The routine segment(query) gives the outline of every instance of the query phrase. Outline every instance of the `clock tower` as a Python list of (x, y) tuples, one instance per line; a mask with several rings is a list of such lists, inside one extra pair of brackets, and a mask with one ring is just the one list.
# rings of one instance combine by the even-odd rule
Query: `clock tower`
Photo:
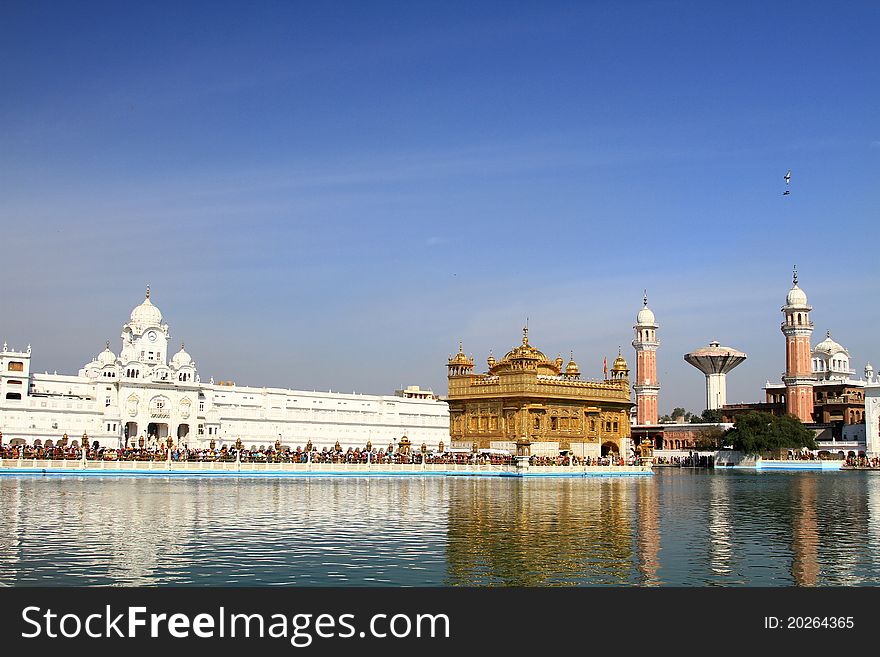
[(163, 324), (161, 311), (150, 301), (150, 287), (147, 286), (144, 301), (133, 310), (129, 322), (125, 324), (121, 335), (123, 342), (121, 357), (123, 361), (135, 361), (150, 366), (167, 364), (167, 350), (170, 337), (167, 324)]

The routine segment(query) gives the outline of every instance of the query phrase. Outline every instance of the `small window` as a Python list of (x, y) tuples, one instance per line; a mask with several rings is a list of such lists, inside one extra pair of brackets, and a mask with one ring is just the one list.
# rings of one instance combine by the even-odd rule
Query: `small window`
[(8, 371), (23, 372), (23, 362), (17, 361), (10, 361), (7, 367)]
[(6, 399), (9, 400), (21, 400), (21, 393), (13, 392), (8, 392), (6, 395)]

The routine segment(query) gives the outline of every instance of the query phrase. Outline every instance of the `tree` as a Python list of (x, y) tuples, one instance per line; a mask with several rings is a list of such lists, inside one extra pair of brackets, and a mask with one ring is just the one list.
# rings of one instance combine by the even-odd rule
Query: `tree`
[(721, 411), (717, 409), (707, 409), (702, 412), (700, 421), (704, 423), (719, 423), (723, 421), (723, 415)]
[(765, 453), (788, 449), (799, 450), (804, 448), (817, 449), (815, 434), (804, 426), (795, 415), (775, 416), (766, 412), (750, 412), (738, 416), (735, 421), (735, 425), (724, 434), (724, 442), (737, 450), (747, 454), (760, 455)]
[(669, 422), (677, 422), (679, 418), (684, 418), (684, 422), (692, 422), (694, 415), (690, 412), (681, 407), (675, 407), (671, 413), (672, 414), (665, 415), (660, 418), (660, 423)]
[(720, 449), (723, 444), (725, 436), (725, 431), (717, 427), (701, 429), (696, 437), (694, 442), (695, 448), (699, 451), (714, 451)]

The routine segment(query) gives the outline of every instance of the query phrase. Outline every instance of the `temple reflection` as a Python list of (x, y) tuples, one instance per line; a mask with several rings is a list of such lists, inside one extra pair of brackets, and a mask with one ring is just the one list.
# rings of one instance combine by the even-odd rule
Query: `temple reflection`
[[(591, 584), (634, 584), (634, 534), (633, 513), (637, 500), (637, 482), (630, 480), (585, 481), (581, 480), (542, 480), (514, 481), (475, 479), (456, 479), (449, 482), (447, 569), (446, 585), (502, 585), (529, 586)], [(656, 532), (649, 521), (644, 537), (645, 551), (654, 555), (643, 559), (647, 573), (656, 572)]]
[(823, 586), (880, 584), (880, 478), (871, 473), (777, 475), (667, 472), (648, 478), (532, 479), (449, 477), (266, 480), (179, 478), (0, 477), (0, 585), (235, 585), (239, 584), (456, 586), (679, 585)]

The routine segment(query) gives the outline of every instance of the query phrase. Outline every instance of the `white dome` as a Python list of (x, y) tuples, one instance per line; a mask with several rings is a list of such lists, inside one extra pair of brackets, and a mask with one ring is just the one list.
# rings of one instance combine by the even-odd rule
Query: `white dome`
[(647, 291), (646, 290), (643, 299), (643, 307), (639, 312), (637, 316), (637, 325), (649, 325), (653, 326), (655, 323), (655, 317), (653, 312), (648, 307)]
[(190, 355), (185, 350), (182, 344), (180, 349), (172, 358), (172, 364), (175, 368), (179, 368), (184, 366), (188, 366), (192, 365), (192, 359)]
[(149, 326), (161, 326), (162, 316), (160, 310), (150, 302), (150, 290), (148, 285), (147, 289), (145, 299), (142, 303), (133, 309), (130, 317), (131, 323), (143, 328)]
[(789, 292), (786, 299), (786, 306), (807, 306), (807, 297), (804, 291), (795, 283)]
[(848, 350), (833, 339), (830, 331), (828, 331), (824, 340), (817, 344), (814, 349), (814, 353), (821, 353), (829, 355), (835, 355), (841, 353), (849, 354)]
[(111, 365), (116, 362), (116, 355), (109, 349), (109, 342), (104, 350), (98, 355), (97, 360), (101, 366)]

